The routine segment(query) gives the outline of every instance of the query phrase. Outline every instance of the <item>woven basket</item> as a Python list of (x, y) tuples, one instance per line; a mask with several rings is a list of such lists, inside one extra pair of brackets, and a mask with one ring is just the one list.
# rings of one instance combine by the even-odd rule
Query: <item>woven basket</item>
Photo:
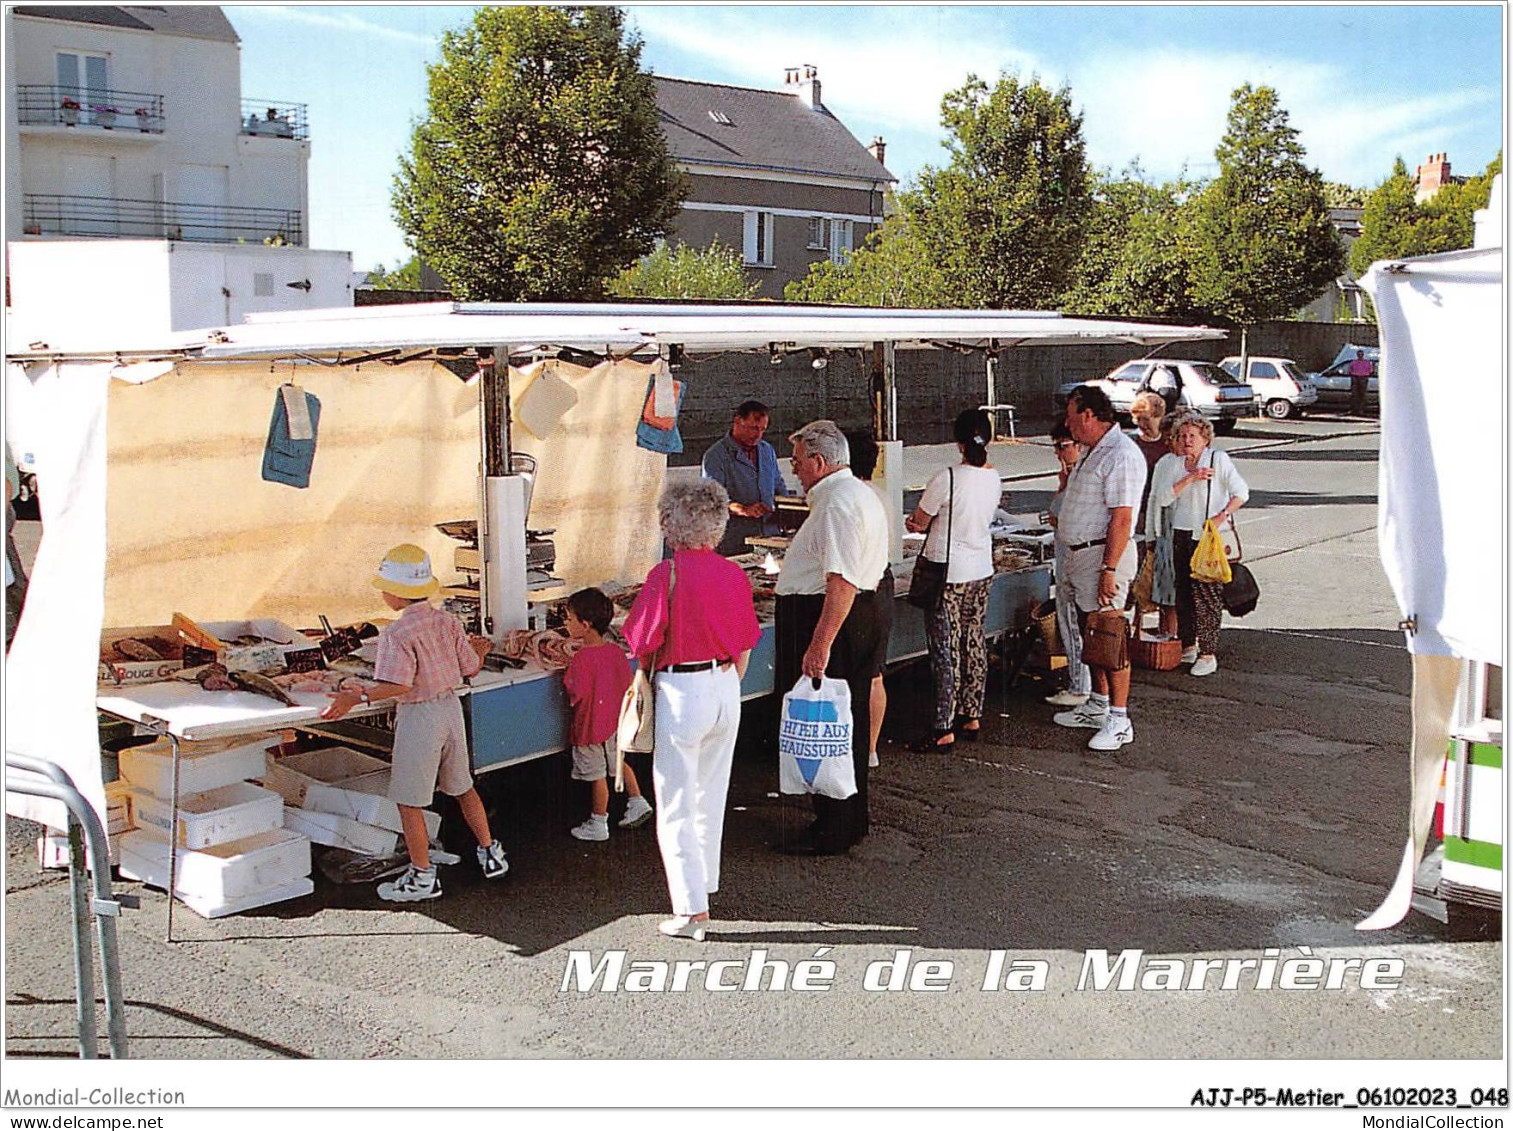
[(1136, 667), (1150, 670), (1163, 671), (1173, 670), (1181, 665), (1182, 643), (1177, 639), (1156, 639), (1143, 632), (1139, 632), (1131, 636), (1129, 649), (1132, 664)]
[(1057, 620), (1055, 599), (1053, 598), (1042, 602), (1035, 606), (1031, 615), (1037, 625), (1049, 656), (1065, 656), (1065, 652), (1059, 633)]

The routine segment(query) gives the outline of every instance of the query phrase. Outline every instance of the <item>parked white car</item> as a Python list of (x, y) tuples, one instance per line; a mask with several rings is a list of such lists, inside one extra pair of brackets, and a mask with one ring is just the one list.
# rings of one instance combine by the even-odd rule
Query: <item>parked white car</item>
[[(1317, 403), (1319, 397), (1318, 390), (1311, 379), (1299, 371), (1294, 360), (1278, 357), (1252, 356), (1248, 358), (1248, 374), (1243, 380), (1254, 389), (1261, 411), (1270, 418), (1280, 420), (1299, 415), (1304, 409)], [(1237, 355), (1220, 360), (1220, 368), (1238, 379), (1240, 360)]]
[(1193, 409), (1211, 421), (1217, 434), (1227, 434), (1233, 431), (1238, 420), (1256, 415), (1255, 395), (1250, 386), (1237, 380), (1212, 362), (1161, 358), (1149, 358), (1129, 362), (1109, 374), (1107, 379), (1118, 382), (1134, 382), (1136, 388), (1166, 394), (1174, 389), (1174, 396), (1168, 396), (1168, 402)]

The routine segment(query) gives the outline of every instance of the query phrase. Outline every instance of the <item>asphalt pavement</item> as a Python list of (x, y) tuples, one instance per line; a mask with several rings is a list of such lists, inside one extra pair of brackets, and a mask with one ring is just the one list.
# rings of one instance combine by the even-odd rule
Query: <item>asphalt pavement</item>
[[(498, 771), (480, 781), (512, 865), (507, 879), (488, 884), (470, 862), (443, 871), (443, 899), (396, 911), (365, 887), (319, 882), (313, 897), (218, 921), (176, 912), (177, 942), (165, 941), (165, 897), (149, 889), (120, 922), (133, 1056), (175, 1058), (865, 1058), (1387, 1060), (1502, 1056), (1501, 944), (1466, 940), (1415, 913), (1397, 929), (1367, 936), (1352, 927), (1378, 904), (1395, 872), (1406, 823), (1410, 669), (1374, 539), (1377, 433), (1374, 421), (1308, 419), (1254, 422), (1223, 441), (1254, 490), (1239, 522), (1263, 596), (1255, 614), (1225, 626), (1217, 675), (1137, 672), (1131, 705), (1137, 740), (1113, 756), (1085, 750), (1086, 734), (1057, 727), (1042, 699), (1057, 683), (1037, 672), (992, 674), (983, 740), (937, 756), (902, 749), (926, 724), (928, 671), (919, 664), (893, 672), (881, 767), (872, 774), (872, 835), (846, 858), (790, 859), (772, 851), (780, 833), (806, 823), (806, 804), (778, 796), (767, 706), (750, 706), (733, 776), (713, 940), (701, 946), (656, 934), (667, 904), (653, 830), (614, 831), (608, 844), (581, 844), (567, 835), (586, 803), (562, 756)], [(70, 1056), (74, 1028), (66, 947), (67, 883), (37, 870), (26, 826), (7, 822), (5, 1051), (11, 1058)], [(1179, 960), (1265, 959), (1282, 957), (1401, 959), (1404, 972), (1392, 987), (1286, 992), (1273, 988), (1163, 988), (1144, 980), (1127, 993), (1080, 986), (1091, 951)], [(699, 979), (684, 993), (563, 989), (575, 959), (624, 950), (628, 962), (696, 958), (750, 965), (755, 951), (796, 966), (821, 951), (837, 965), (829, 992), (712, 992)], [(993, 447), (1012, 513), (1042, 509), (1055, 464), (1042, 436)], [(953, 967), (943, 992), (867, 990), (866, 970), (900, 952)], [(991, 963), (1012, 964), (1043, 986), (1019, 993), (981, 988)], [(921, 483), (951, 448), (909, 451)]]

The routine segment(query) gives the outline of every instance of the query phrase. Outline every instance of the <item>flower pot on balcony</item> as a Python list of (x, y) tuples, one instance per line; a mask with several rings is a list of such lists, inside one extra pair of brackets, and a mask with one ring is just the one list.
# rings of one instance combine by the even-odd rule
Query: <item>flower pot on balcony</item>
[(152, 132), (153, 126), (153, 118), (150, 111), (143, 109), (138, 109), (135, 113), (139, 131), (145, 133)]
[(60, 107), (60, 119), (65, 126), (76, 126), (79, 118), (79, 106), (64, 106)]
[(96, 108), (93, 112), (93, 117), (95, 124), (105, 129), (113, 129), (115, 122), (117, 112), (113, 109), (102, 109)]

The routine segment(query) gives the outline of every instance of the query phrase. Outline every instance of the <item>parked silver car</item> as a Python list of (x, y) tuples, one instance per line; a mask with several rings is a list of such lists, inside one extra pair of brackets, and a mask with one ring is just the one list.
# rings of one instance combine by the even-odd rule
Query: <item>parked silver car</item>
[(1129, 417), (1135, 396), (1141, 391), (1139, 376), (1124, 378), (1111, 374), (1104, 377), (1066, 383), (1058, 387), (1053, 395), (1053, 404), (1058, 413), (1064, 412), (1066, 403), (1072, 391), (1082, 385), (1098, 386), (1108, 395), (1116, 414), (1121, 417)]
[(1352, 397), (1349, 369), (1351, 362), (1355, 360), (1357, 350), (1364, 352), (1366, 359), (1372, 363), (1372, 371), (1367, 384), (1367, 406), (1375, 409), (1379, 402), (1378, 379), (1379, 349), (1375, 347), (1356, 346), (1346, 344), (1326, 370), (1309, 375), (1317, 390), (1320, 407), (1349, 407)]
[[(1319, 394), (1312, 380), (1298, 371), (1295, 362), (1290, 359), (1277, 357), (1253, 356), (1248, 358), (1249, 372), (1245, 380), (1254, 389), (1260, 409), (1269, 418), (1280, 420), (1299, 415), (1304, 409), (1317, 403)], [(1232, 356), (1219, 361), (1220, 367), (1235, 378), (1239, 376), (1240, 357)]]

